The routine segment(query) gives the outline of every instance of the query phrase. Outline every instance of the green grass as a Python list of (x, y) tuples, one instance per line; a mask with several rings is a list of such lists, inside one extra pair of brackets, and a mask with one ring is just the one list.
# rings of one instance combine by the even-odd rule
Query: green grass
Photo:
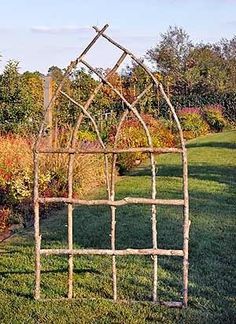
[[(114, 304), (107, 299), (112, 298), (111, 269), (111, 257), (75, 257), (74, 293), (78, 300), (37, 302), (33, 301), (34, 276), (33, 233), (32, 229), (25, 230), (0, 246), (0, 323), (175, 323), (235, 323), (235, 305), (233, 293), (233, 287), (235, 283), (235, 263), (233, 257), (236, 251), (234, 236), (235, 229), (236, 173), (236, 132), (227, 132), (220, 134), (214, 134), (190, 141), (188, 145), (191, 231), (190, 236), (189, 305), (187, 309), (171, 309), (147, 303), (120, 303)], [(118, 295), (120, 299), (150, 300), (152, 288), (152, 261), (150, 257), (125, 256), (117, 258), (118, 276)], [(105, 207), (81, 207), (75, 209), (74, 224), (74, 239), (76, 247), (110, 247), (110, 220), (109, 209)], [(150, 208), (137, 206), (117, 208), (117, 248), (140, 247), (151, 247), (151, 231)], [(158, 292), (160, 300), (181, 300), (182, 257), (159, 257), (158, 280)], [(67, 261), (65, 257), (42, 257), (42, 295), (49, 298), (64, 297), (66, 293)], [(180, 159), (176, 154), (158, 156), (158, 198), (181, 198), (181, 171)], [(180, 207), (158, 207), (158, 236), (159, 248), (182, 248), (182, 215)], [(117, 197), (132, 196), (150, 196), (150, 173), (146, 164), (124, 176), (117, 183)], [(42, 247), (66, 247), (66, 214), (63, 210), (54, 213), (50, 218), (42, 221)], [(105, 193), (101, 189), (100, 196)]]

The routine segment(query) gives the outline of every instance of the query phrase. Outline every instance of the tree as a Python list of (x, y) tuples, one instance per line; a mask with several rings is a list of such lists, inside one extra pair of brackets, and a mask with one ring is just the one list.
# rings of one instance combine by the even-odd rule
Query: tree
[(214, 44), (213, 48), (216, 53), (220, 56), (224, 63), (225, 68), (227, 75), (226, 85), (227, 91), (234, 92), (236, 91), (236, 35), (235, 35), (229, 40), (224, 38), (219, 41), (218, 43)]
[(39, 72), (33, 73), (27, 72), (22, 75), (19, 72), (19, 62), (11, 60), (6, 65), (0, 80), (0, 127), (2, 132), (37, 132), (38, 128), (37, 129), (42, 110), (42, 101), (43, 95), (41, 78)]
[(4, 70), (1, 78), (0, 85), (0, 126), (1, 130), (6, 132), (8, 131), (12, 131), (16, 129), (19, 122), (23, 121), (26, 113), (22, 104), (21, 95), (22, 84), (20, 75), (19, 70), (19, 62), (15, 61), (9, 61)]
[(23, 73), (21, 77), (22, 83), (21, 95), (24, 103), (28, 110), (29, 120), (27, 127), (30, 132), (37, 133), (42, 116), (43, 108), (43, 83), (42, 74), (38, 72), (32, 72), (26, 71), (28, 72)]
[(189, 67), (185, 74), (188, 85), (189, 93), (211, 93), (215, 92), (224, 91), (227, 78), (228, 78), (227, 73), (225, 66), (224, 61), (219, 54), (215, 52), (212, 45), (198, 44), (192, 51), (188, 58)]
[(156, 46), (156, 47), (147, 51), (147, 57), (150, 62), (154, 63), (156, 69), (162, 73), (165, 77), (165, 82), (170, 93), (175, 85), (181, 87), (185, 84), (185, 74), (187, 70), (187, 59), (190, 53), (193, 48), (193, 45), (188, 34), (180, 27), (174, 26), (175, 27), (170, 26), (165, 34), (161, 34), (161, 40)]
[[(128, 65), (122, 75), (123, 85), (123, 91), (127, 100), (131, 103), (137, 99), (138, 95), (142, 93), (147, 86), (151, 83), (151, 79), (149, 75), (144, 71), (142, 67), (135, 63), (132, 63), (132, 65)], [(153, 94), (151, 88), (139, 101), (137, 106), (140, 112), (150, 113), (152, 109), (153, 98)]]
[(234, 61), (236, 58), (236, 35), (235, 35), (229, 40), (225, 38), (222, 38), (218, 43), (214, 44), (214, 50), (220, 54), (224, 59), (229, 60), (233, 59)]
[(20, 94), (21, 82), (19, 70), (19, 62), (12, 60), (10, 60), (7, 65), (6, 65), (1, 79), (0, 88), (0, 100), (6, 103), (16, 103), (20, 101)]

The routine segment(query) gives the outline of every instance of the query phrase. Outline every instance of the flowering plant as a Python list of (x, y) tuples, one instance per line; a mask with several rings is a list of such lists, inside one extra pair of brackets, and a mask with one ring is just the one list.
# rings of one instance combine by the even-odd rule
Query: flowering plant
[[(144, 128), (135, 116), (131, 115), (130, 119), (125, 120), (121, 128), (119, 139), (117, 144), (118, 148), (146, 147), (149, 147), (147, 137)], [(152, 139), (153, 147), (169, 147), (174, 146), (175, 142), (174, 135), (170, 131), (161, 121), (157, 120), (148, 114), (141, 114), (142, 117), (145, 123), (149, 130)], [(133, 153), (127, 153), (119, 154), (117, 162), (118, 166), (119, 172), (122, 173), (128, 170), (142, 161), (147, 156), (139, 152)], [(109, 139), (111, 146), (114, 142), (116, 131), (116, 127), (111, 127), (109, 135)]]
[(224, 117), (223, 116), (223, 107), (220, 105), (208, 105), (204, 107), (203, 111), (203, 115), (211, 130), (211, 131), (218, 132), (222, 131), (223, 129), (226, 125), (226, 121)]
[[(27, 139), (19, 136), (0, 136), (0, 145), (1, 149), (0, 162), (0, 231), (9, 225), (15, 223), (25, 225), (32, 220), (33, 211), (32, 206), (33, 180), (33, 164), (31, 144)], [(57, 155), (44, 155), (39, 162), (39, 192), (42, 197), (64, 197), (68, 195), (67, 173), (68, 157), (63, 154)], [(85, 194), (104, 181), (103, 163), (101, 163), (101, 156), (90, 155), (92, 156), (76, 156), (74, 170), (74, 196), (80, 196)], [(48, 210), (47, 205), (42, 211)], [(86, 141), (87, 145), (94, 145)]]
[(183, 131), (185, 139), (189, 139), (203, 135), (207, 134), (209, 130), (209, 127), (207, 123), (204, 119), (200, 108), (198, 107), (184, 107), (178, 111), (178, 115)]

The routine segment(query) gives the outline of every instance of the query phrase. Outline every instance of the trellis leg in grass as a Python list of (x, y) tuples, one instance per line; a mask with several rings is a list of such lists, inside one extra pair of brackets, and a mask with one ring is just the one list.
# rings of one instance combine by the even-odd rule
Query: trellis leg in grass
[[(72, 203), (68, 203), (68, 211), (67, 209), (68, 215), (67, 225), (68, 235), (68, 249), (72, 251), (73, 249), (73, 205)], [(73, 170), (74, 158), (75, 158), (74, 154), (70, 154), (69, 156), (68, 173), (68, 198), (72, 200), (73, 194)], [(68, 297), (70, 300), (73, 296), (73, 255), (69, 253), (68, 258)]]
[[(111, 178), (111, 200), (114, 201), (115, 197), (115, 178), (117, 155), (116, 153), (113, 153), (112, 156)], [(116, 208), (115, 206), (111, 206), (112, 223), (111, 224), (111, 247), (114, 252), (115, 250), (115, 241), (116, 233), (115, 229), (116, 223)], [(116, 258), (114, 254), (112, 257), (112, 266), (113, 286), (113, 300), (116, 301), (117, 299), (117, 279), (116, 262)], [(127, 109), (123, 114), (123, 115), (119, 123), (115, 137), (114, 144), (114, 148), (116, 148), (122, 124), (126, 117), (128, 113)]]
[[(116, 245), (115, 247), (116, 237), (116, 208), (115, 206), (111, 206), (111, 248), (115, 253)], [(111, 185), (110, 200), (114, 202), (115, 196), (115, 174), (116, 158), (116, 154), (112, 154), (112, 158), (111, 175)], [(116, 301), (117, 299), (117, 277), (116, 262), (116, 258), (114, 254), (112, 257), (112, 267), (113, 287), (113, 300)]]
[(34, 152), (34, 220), (35, 240), (35, 298), (36, 300), (40, 299), (40, 289), (41, 273), (40, 252), (41, 245), (40, 226), (39, 205), (38, 199), (39, 195), (38, 179), (39, 177), (39, 157), (37, 152)]
[[(151, 209), (152, 211), (152, 235), (153, 245), (153, 249), (157, 249), (157, 228), (156, 209), (156, 205), (152, 205)], [(155, 162), (155, 158), (153, 153), (150, 153), (151, 164), (152, 180), (152, 199), (156, 199), (156, 173)], [(156, 302), (157, 300), (157, 255), (154, 255), (153, 258), (153, 302)]]
[(189, 220), (189, 206), (188, 185), (188, 176), (187, 157), (187, 153), (185, 148), (183, 151), (182, 159), (183, 157), (182, 163), (183, 161), (183, 181), (184, 203), (184, 209), (183, 214), (184, 212), (183, 229), (183, 251), (184, 255), (183, 258), (183, 303), (184, 307), (187, 307), (188, 299), (188, 269), (189, 265), (188, 256), (189, 234), (190, 221)]
[[(115, 197), (115, 172), (116, 168), (117, 154), (113, 153), (112, 155), (112, 159), (111, 180), (111, 200), (114, 201)], [(111, 240), (112, 250), (115, 250), (115, 227), (116, 221), (115, 219), (116, 207), (112, 206), (111, 205), (112, 219), (111, 236)], [(117, 130), (115, 135), (114, 146), (114, 150), (117, 146), (122, 126), (129, 112), (128, 108), (123, 114), (118, 125)], [(112, 267), (113, 279), (113, 298), (115, 302), (117, 298), (117, 290), (116, 269), (116, 260), (114, 255), (113, 257), (113, 263)], [(138, 102), (146, 93), (151, 87), (152, 85), (147, 86), (144, 90), (137, 98), (132, 104), (131, 106), (134, 107)], [(153, 198), (154, 196), (154, 200), (156, 195), (155, 195), (151, 197)], [(153, 156), (152, 156), (154, 159), (154, 154)]]

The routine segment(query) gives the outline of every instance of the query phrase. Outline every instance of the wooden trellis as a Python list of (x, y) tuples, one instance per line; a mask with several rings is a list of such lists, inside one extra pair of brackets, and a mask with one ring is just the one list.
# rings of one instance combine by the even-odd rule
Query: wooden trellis
[[(165, 305), (175, 307), (186, 307), (188, 299), (188, 252), (189, 230), (190, 223), (189, 216), (188, 180), (187, 161), (187, 155), (182, 130), (174, 108), (165, 92), (161, 83), (157, 80), (153, 74), (139, 59), (128, 50), (116, 42), (105, 33), (108, 26), (107, 24), (100, 30), (95, 26), (96, 35), (80, 56), (70, 63), (66, 70), (62, 80), (45, 110), (44, 117), (33, 151), (34, 155), (34, 207), (35, 219), (34, 223), (35, 231), (35, 299), (40, 300), (41, 262), (41, 255), (68, 255), (68, 299), (73, 299), (73, 259), (74, 255), (112, 255), (113, 300), (117, 302), (117, 288), (116, 255), (148, 255), (153, 256), (153, 302), (158, 302), (157, 291), (157, 256), (159, 255), (183, 257), (183, 302), (179, 301), (161, 302)], [(73, 205), (106, 205), (110, 206), (111, 214), (111, 249), (73, 249)], [(136, 108), (136, 105), (140, 100), (148, 91), (153, 86), (158, 89), (168, 105), (178, 129), (181, 144), (181, 148), (154, 148), (148, 127)], [(135, 152), (150, 153), (151, 171), (152, 193), (150, 198), (134, 198), (127, 197), (120, 200), (115, 200), (115, 173), (117, 154), (126, 152), (128, 153)], [(124, 249), (120, 250), (116, 249), (116, 209), (117, 207), (132, 204), (143, 204), (151, 206), (152, 222), (152, 238), (153, 246), (148, 249)], [(73, 170), (75, 154), (103, 154), (104, 158), (107, 190), (107, 199), (97, 200), (82, 200), (73, 198)], [(47, 114), (57, 97), (61, 94), (82, 110), (74, 127), (69, 148), (40, 148), (40, 141), (43, 135), (47, 121)], [(103, 85), (107, 85), (120, 97), (127, 108), (123, 113), (117, 128), (113, 147), (106, 147), (100, 135), (98, 127), (93, 116), (89, 113), (89, 109), (95, 97)], [(39, 208), (40, 204), (51, 203), (57, 203), (66, 203), (68, 207), (68, 245), (67, 249), (41, 249), (40, 220)], [(68, 197), (57, 197), (47, 198), (39, 196), (39, 155), (42, 153), (53, 154), (59, 153), (69, 155), (68, 166)], [(157, 199), (156, 186), (156, 176), (155, 153), (178, 153), (182, 155), (183, 175), (183, 199)], [(166, 205), (183, 206), (183, 249), (179, 250), (159, 249), (157, 242), (157, 214), (156, 205)], [(151, 82), (136, 99), (133, 103), (129, 103), (119, 90), (114, 87), (109, 81), (109, 77), (115, 73), (127, 56), (128, 56), (141, 67), (150, 78)], [(100, 81), (86, 103), (83, 105), (76, 101), (63, 91), (62, 88), (66, 79), (79, 62), (81, 63), (91, 71), (97, 75)], [(101, 36), (110, 43), (122, 51), (122, 54), (113, 68), (112, 68), (105, 77), (101, 74), (86, 61), (84, 57), (91, 48)], [(119, 149), (117, 145), (123, 122), (124, 122), (130, 110), (139, 121), (145, 132), (148, 143), (148, 147)], [(85, 115), (91, 122), (97, 135), (101, 148), (87, 149), (76, 148), (76, 136), (83, 119)], [(108, 164), (108, 156), (111, 155), (112, 161), (110, 170)]]

